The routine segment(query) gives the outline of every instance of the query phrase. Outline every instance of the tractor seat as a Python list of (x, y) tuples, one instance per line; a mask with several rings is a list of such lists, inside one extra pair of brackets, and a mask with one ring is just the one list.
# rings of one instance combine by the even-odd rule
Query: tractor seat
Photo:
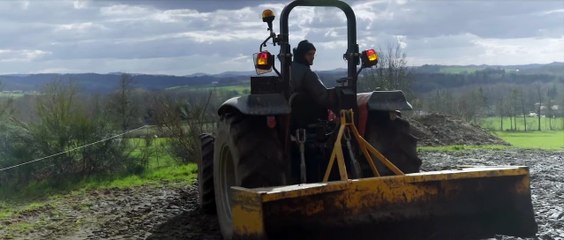
[(306, 128), (310, 125), (314, 123), (318, 123), (318, 119), (327, 119), (327, 109), (324, 107), (316, 103), (314, 99), (308, 95), (301, 93), (295, 93), (290, 96), (291, 116), (291, 129)]

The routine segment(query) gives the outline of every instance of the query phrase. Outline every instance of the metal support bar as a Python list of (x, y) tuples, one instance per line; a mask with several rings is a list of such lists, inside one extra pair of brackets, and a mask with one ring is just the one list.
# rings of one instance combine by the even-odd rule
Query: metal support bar
[(306, 130), (302, 128), (296, 130), (296, 139), (299, 146), (300, 156), (300, 175), (301, 183), (306, 183), (307, 181), (306, 167), (305, 158), (305, 148), (306, 134)]
[(342, 145), (341, 143), (345, 130), (350, 131), (357, 141), (361, 150), (369, 164), (375, 176), (380, 176), (372, 158), (371, 154), (373, 155), (396, 175), (404, 175), (404, 173), (382, 154), (362, 137), (354, 124), (354, 114), (352, 109), (340, 110), (340, 125), (339, 130), (327, 168), (322, 182), (327, 182), (335, 161), (336, 159), (339, 168), (339, 172), (341, 180), (347, 180), (348, 178), (345, 162), (342, 150)]
[[(344, 163), (344, 158), (342, 150), (341, 140), (343, 136), (345, 128), (347, 126), (345, 121), (341, 116), (341, 123), (337, 137), (337, 139), (335, 142), (333, 149), (328, 166), (325, 173), (323, 180), (323, 182), (327, 182), (332, 169), (333, 164), (334, 166), (335, 159), (337, 159), (337, 165), (338, 163), (340, 177), (343, 181), (348, 179), (345, 162)], [(343, 109), (340, 114), (343, 115)]]
[(351, 164), (352, 170), (352, 174), (354, 178), (360, 178), (362, 177), (362, 173), (360, 165), (357, 159), (356, 158), (352, 148), (351, 139), (351, 133), (350, 128), (346, 128), (345, 131), (344, 137), (347, 147)]

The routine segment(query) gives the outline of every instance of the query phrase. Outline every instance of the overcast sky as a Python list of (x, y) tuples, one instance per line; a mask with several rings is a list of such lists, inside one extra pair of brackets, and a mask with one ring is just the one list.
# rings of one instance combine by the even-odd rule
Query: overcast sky
[[(118, 1), (72, 1), (54, 0), (18, 1), (0, 0), (0, 74), (56, 72), (60, 73), (93, 72), (99, 73), (118, 72), (181, 75), (199, 73), (219, 73), (227, 71), (253, 71), (252, 54), (258, 51), (259, 44), (269, 34), (259, 16), (264, 8), (271, 8), (279, 15), (287, 1), (206, 1), (202, 0)], [(464, 1), (430, 0), (380, 0), (376, 1), (348, 1), (356, 14), (360, 49), (383, 48), (397, 42), (407, 55), (409, 65), (438, 64), (453, 65), (484, 64), (507, 65), (537, 63), (564, 62), (564, 0), (488, 1), (484, 0)], [(346, 51), (346, 19), (340, 9), (299, 7), (290, 13), (290, 39), (293, 47), (302, 39), (308, 39), (316, 45), (317, 52), (314, 70), (323, 70), (347, 67), (341, 56)], [(280, 31), (277, 17), (274, 26), (276, 32)], [(278, 53), (279, 49), (269, 46), (271, 52)]]

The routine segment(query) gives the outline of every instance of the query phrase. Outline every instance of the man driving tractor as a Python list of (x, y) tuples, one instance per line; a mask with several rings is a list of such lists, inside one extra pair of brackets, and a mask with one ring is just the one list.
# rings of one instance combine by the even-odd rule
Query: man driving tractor
[(293, 49), (293, 54), (294, 58), (291, 67), (290, 90), (291, 94), (301, 94), (296, 98), (294, 104), (297, 111), (295, 115), (301, 117), (294, 122), (296, 127), (303, 127), (316, 121), (317, 119), (327, 117), (327, 110), (336, 104), (335, 88), (326, 88), (317, 74), (312, 71), (310, 66), (312, 65), (315, 57), (316, 49), (313, 44), (306, 40), (302, 40), (297, 47)]
[(292, 93), (298, 92), (310, 95), (318, 105), (328, 108), (334, 104), (335, 99), (334, 92), (334, 88), (326, 88), (319, 78), (317, 74), (312, 71), (310, 67), (313, 63), (315, 57), (316, 49), (312, 43), (307, 40), (304, 40), (299, 43), (297, 48), (294, 48), (294, 60), (292, 64), (290, 87)]

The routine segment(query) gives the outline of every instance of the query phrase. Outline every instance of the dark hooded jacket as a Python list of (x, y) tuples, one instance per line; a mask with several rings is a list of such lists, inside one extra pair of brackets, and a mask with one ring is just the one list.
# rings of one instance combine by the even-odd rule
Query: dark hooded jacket
[(291, 72), (290, 87), (291, 93), (300, 93), (310, 97), (320, 106), (326, 109), (334, 104), (334, 88), (326, 88), (319, 78), (319, 76), (311, 70), (310, 65), (305, 59), (305, 54), (309, 51), (316, 48), (311, 43), (306, 40), (302, 40), (298, 45), (298, 47), (293, 49), (294, 59), (291, 65)]

